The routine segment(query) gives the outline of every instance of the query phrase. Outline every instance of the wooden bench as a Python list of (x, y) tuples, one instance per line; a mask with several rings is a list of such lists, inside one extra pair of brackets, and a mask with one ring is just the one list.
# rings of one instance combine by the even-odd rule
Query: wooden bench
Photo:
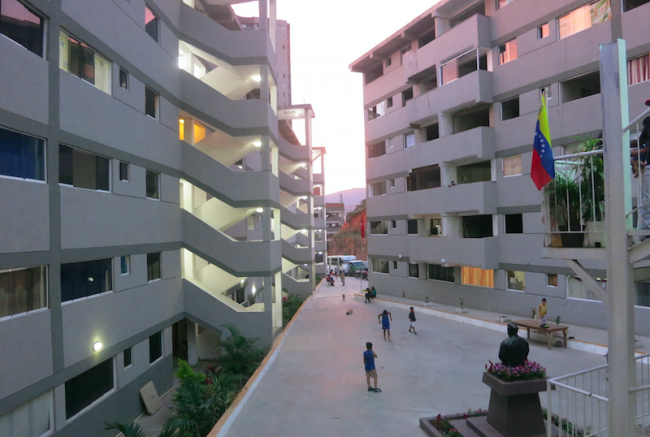
[(551, 341), (554, 333), (562, 331), (564, 340), (564, 347), (567, 348), (567, 332), (569, 327), (564, 325), (548, 324), (547, 322), (548, 328), (544, 328), (540, 326), (541, 322), (537, 320), (517, 320), (512, 322), (521, 328), (526, 328), (527, 332), (527, 338), (530, 339), (530, 331), (531, 329), (538, 332), (546, 334), (548, 343), (548, 349), (551, 350)]

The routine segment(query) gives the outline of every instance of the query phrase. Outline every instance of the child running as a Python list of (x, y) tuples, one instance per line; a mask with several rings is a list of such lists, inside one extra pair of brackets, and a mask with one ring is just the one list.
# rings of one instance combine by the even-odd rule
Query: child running
[(392, 320), (392, 314), (386, 310), (384, 310), (382, 314), (378, 315), (378, 320), (379, 322), (382, 326), (384, 338), (385, 342), (386, 340), (386, 334), (388, 331), (388, 341), (391, 342), (390, 333), (390, 328), (389, 317), (391, 322)]
[(414, 311), (414, 307), (410, 307), (410, 311), (408, 315), (408, 316), (410, 323), (410, 327), (408, 331), (411, 332), (413, 332), (416, 336), (417, 334), (417, 333), (415, 329), (415, 323), (416, 319)]
[[(381, 392), (381, 389), (377, 388), (377, 378), (378, 380), (376, 369), (374, 362), (374, 359), (377, 358), (377, 354), (372, 350), (372, 343), (367, 341), (366, 346), (367, 350), (363, 353), (365, 369), (368, 388), (368, 391)], [(370, 380), (371, 376), (374, 380), (374, 390), (371, 386)]]

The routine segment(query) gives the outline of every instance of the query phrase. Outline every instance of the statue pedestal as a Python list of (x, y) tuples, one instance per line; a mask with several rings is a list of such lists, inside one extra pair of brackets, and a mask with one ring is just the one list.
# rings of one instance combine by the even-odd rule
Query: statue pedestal
[(524, 381), (506, 382), (495, 377), (485, 372), (481, 381), (491, 388), (490, 400), (487, 418), (472, 418), (467, 420), (467, 424), (480, 436), (527, 437), (543, 437), (547, 435), (538, 393), (547, 390), (546, 379), (540, 379)]

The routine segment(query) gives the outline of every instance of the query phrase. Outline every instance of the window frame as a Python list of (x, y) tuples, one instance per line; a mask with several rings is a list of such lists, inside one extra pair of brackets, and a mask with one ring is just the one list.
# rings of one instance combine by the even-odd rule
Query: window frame
[[(513, 271), (507, 270), (506, 273), (506, 290), (510, 291), (523, 292), (525, 293), (526, 289), (525, 272), (523, 271)], [(520, 272), (523, 278), (522, 283), (522, 287), (521, 289), (517, 288), (511, 288), (510, 283), (511, 274), (512, 272), (512, 276), (516, 281), (520, 281), (519, 280), (516, 275)]]
[[(0, 18), (0, 35), (8, 39), (34, 54), (44, 59), (46, 58), (47, 40), (47, 28), (46, 24), (47, 20), (45, 15), (33, 7), (27, 4), (21, 0), (16, 0), (16, 3), (19, 3), (21, 5), (29, 12), (40, 19), (39, 31), (41, 35), (40, 42), (40, 53), (38, 53), (6, 34), (2, 32), (2, 21)], [(0, 0), (1, 4), (3, 0)]]
[(390, 56), (385, 59), (385, 66), (386, 68), (391, 66), (392, 64), (392, 56)]
[[(559, 283), (559, 279), (558, 274), (554, 274), (548, 273), (546, 275), (547, 283), (547, 287), (556, 288), (558, 287)], [(551, 284), (551, 278), (552, 276), (555, 277), (555, 285)]]
[[(123, 90), (129, 91), (130, 87), (130, 80), (129, 74), (126, 70), (120, 67), (119, 66), (118, 80), (120, 88), (125, 89)], [(123, 83), (123, 75), (124, 77), (124, 86)]]
[[(152, 170), (146, 169), (145, 178), (145, 195), (146, 199), (158, 201), (160, 201), (161, 193), (160, 194), (161, 188), (160, 190), (161, 180), (161, 173)], [(147, 175), (150, 173), (155, 174), (156, 176), (156, 197), (152, 197), (148, 196), (147, 189)]]
[[(144, 22), (145, 29), (145, 33), (149, 35), (156, 43), (160, 44), (161, 25), (161, 21), (159, 16), (145, 3), (145, 24)], [(156, 36), (154, 37), (147, 28), (147, 26), (152, 20), (148, 24), (146, 21), (146, 13), (147, 9), (150, 12), (156, 22)]]
[[(48, 144), (47, 139), (34, 135), (29, 134), (13, 129), (9, 128), (5, 126), (0, 126), (0, 131), (4, 130), (9, 132), (38, 140), (42, 142), (42, 157), (43, 179), (36, 179), (28, 178), (24, 176), (22, 177), (0, 174), (0, 178), (21, 181), (37, 183), (47, 184), (48, 176), (48, 164), (47, 160), (48, 148)], [(23, 151), (23, 157), (24, 155), (24, 149)]]
[[(499, 63), (499, 65), (504, 65), (518, 59), (518, 53), (517, 38), (514, 38), (505, 42), (497, 47), (497, 51)], [(506, 60), (506, 54), (509, 54)]]
[[(541, 25), (537, 27), (537, 39), (540, 40), (544, 39), (550, 36), (550, 21), (546, 23)], [(545, 26), (546, 28), (546, 35), (543, 35)]]
[[(521, 154), (517, 154), (519, 155), (515, 155), (504, 157), (501, 159), (502, 163), (502, 178), (508, 178), (522, 176), (523, 174), (523, 159)], [(509, 159), (513, 158), (517, 158), (518, 157), (519, 159), (520, 173), (514, 174), (506, 174), (506, 160)]]
[[(438, 264), (432, 263), (427, 263), (427, 280), (428, 280), (451, 283), (456, 283), (456, 271), (454, 267), (449, 267)], [(433, 266), (437, 266), (441, 269), (444, 269), (448, 272), (450, 268), (452, 272), (452, 280), (436, 278), (432, 278), (431, 271), (431, 267)], [(442, 274), (442, 270), (441, 271)]]
[[(61, 40), (63, 36), (68, 40), (72, 40), (76, 43), (92, 52), (93, 56), (93, 83), (86, 79), (87, 75), (83, 77), (77, 74), (70, 67), (70, 51), (69, 49), (65, 55), (59, 57), (59, 69), (64, 71), (99, 90), (109, 95), (112, 95), (112, 84), (113, 74), (112, 68), (113, 62), (108, 58), (76, 36), (61, 28), (59, 32), (59, 45), (62, 45)], [(107, 64), (105, 83), (100, 87), (97, 82), (97, 77), (96, 58)], [(67, 62), (67, 70), (62, 63), (63, 62)]]
[(67, 401), (65, 404), (65, 408), (64, 408), (66, 419), (66, 424), (76, 419), (94, 407), (102, 402), (111, 395), (117, 391), (117, 387), (116, 369), (114, 357), (110, 357), (89, 369), (70, 379), (64, 383), (64, 386), (71, 380), (92, 369), (110, 360), (111, 362), (113, 387), (100, 396), (85, 407), (73, 415), (69, 417), (67, 415)]
[[(70, 263), (65, 263), (61, 264), (61, 270), (63, 267), (63, 265), (75, 264), (93, 262), (104, 261), (106, 260), (110, 262), (110, 266), (107, 270), (109, 274), (110, 286), (108, 290), (102, 291), (96, 293), (75, 298), (75, 296), (68, 300), (63, 300), (63, 289), (62, 292), (62, 300), (61, 305), (65, 305), (72, 304), (79, 301), (96, 298), (114, 292), (115, 288), (114, 267), (114, 262), (113, 258), (102, 258), (100, 259), (95, 259), (91, 260), (81, 261)], [(86, 268), (89, 266), (85, 266)]]
[[(128, 162), (123, 161), (119, 161), (118, 167), (119, 169), (119, 180), (122, 182), (130, 182), (130, 166)], [(122, 171), (124, 167), (126, 176), (124, 177), (123, 178), (123, 173)]]
[[(162, 280), (162, 252), (152, 252), (147, 254), (147, 282), (150, 283)], [(158, 266), (157, 272), (157, 276), (156, 278), (155, 264), (157, 260)], [(156, 255), (158, 259), (153, 259)]]
[[(31, 269), (35, 269), (42, 268), (41, 273), (43, 293), (42, 299), (44, 300), (43, 306), (22, 312), (13, 313), (13, 305), (9, 302), (9, 314), (7, 315), (0, 316), (0, 321), (9, 320), (13, 318), (32, 314), (39, 312), (48, 310), (50, 301), (49, 296), (49, 281), (48, 277), (49, 269), (49, 265), (31, 266), (0, 270), (0, 274), (16, 272)], [(10, 287), (9, 291), (12, 295), (16, 293), (16, 289)]]
[[(149, 336), (149, 366), (153, 365), (158, 362), (164, 358), (164, 332), (165, 331), (161, 330)], [(160, 338), (160, 355), (156, 357), (156, 358), (152, 360), (152, 348), (151, 350), (152, 339), (159, 334)]]
[[(160, 106), (160, 94), (158, 93), (152, 88), (148, 86), (145, 86), (145, 108), (144, 112), (146, 116), (158, 121), (159, 120)], [(154, 98), (154, 107), (155, 105), (154, 112), (155, 110), (154, 116), (148, 113), (147, 106), (147, 93), (150, 92)]]
[[(133, 347), (129, 347), (123, 351), (123, 367), (125, 370), (131, 368), (133, 365)], [(129, 360), (128, 358), (129, 363), (127, 365), (127, 350), (128, 352)]]
[[(520, 117), (521, 115), (520, 96), (518, 95), (508, 99), (502, 100), (500, 103), (500, 116), (501, 120), (499, 121), (506, 121), (514, 119)], [(517, 100), (518, 111), (516, 116), (505, 118), (504, 117), (504, 110), (503, 106), (505, 102), (507, 105), (510, 101), (511, 102), (515, 100)]]
[[(419, 263), (408, 263), (408, 277), (411, 278), (419, 279)], [(413, 272), (414, 273), (416, 274), (414, 276)]]
[[(569, 34), (562, 37), (560, 20), (584, 8), (590, 7), (599, 0), (593, 0), (570, 11), (556, 18), (556, 23), (557, 41), (564, 39), (579, 33), (588, 29), (594, 26), (592, 22), (593, 18), (591, 16), (587, 26), (581, 29)], [(610, 16), (605, 21), (595, 24), (601, 24), (612, 19), (611, 2), (609, 2), (610, 12)]]
[[(59, 145), (59, 180), (58, 182), (60, 186), (64, 186), (82, 190), (104, 193), (112, 193), (112, 185), (113, 181), (112, 176), (112, 164), (113, 160), (109, 157), (105, 156), (77, 147), (61, 143)], [(97, 157), (106, 160), (108, 167), (106, 173), (107, 180), (106, 185), (107, 189), (91, 188), (75, 185), (74, 176), (74, 157), (75, 149), (79, 153), (93, 156), (95, 160), (95, 171), (97, 166)], [(72, 178), (73, 176), (72, 185), (61, 181), (61, 152), (64, 147), (72, 150)], [(95, 185), (97, 185), (97, 173), (95, 172)]]
[[(120, 256), (120, 272), (121, 276), (126, 276), (130, 275), (131, 271), (130, 255), (122, 255), (124, 256)], [(126, 271), (124, 271), (124, 266), (126, 266)]]

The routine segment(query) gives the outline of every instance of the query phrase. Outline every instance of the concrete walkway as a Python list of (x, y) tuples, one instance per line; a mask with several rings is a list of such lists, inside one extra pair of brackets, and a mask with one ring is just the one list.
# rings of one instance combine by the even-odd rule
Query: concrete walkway
[[(359, 281), (348, 277), (344, 288), (338, 280), (335, 287), (323, 285), (305, 306), (288, 332), (281, 350), (228, 429), (223, 428), (219, 436), (312, 437), (389, 435), (394, 436), (424, 436), (419, 427), (419, 418), (488, 407), (489, 389), (480, 381), (487, 360), (497, 361), (499, 343), (506, 337), (505, 328), (503, 333), (426, 314), (416, 308), (418, 336), (408, 333), (407, 309), (396, 308), (394, 303), (377, 300), (371, 304), (355, 301), (352, 294), (359, 291)], [(549, 376), (557, 376), (603, 364), (605, 360), (601, 356), (572, 349), (556, 348), (548, 350), (543, 342), (531, 342), (530, 360), (539, 362), (547, 367)], [(378, 356), (376, 362), (382, 394), (367, 392), (362, 355), (366, 341), (371, 341)], [(392, 343), (384, 342), (377, 316), (386, 308), (392, 313)], [(353, 315), (346, 315), (347, 308), (353, 310)], [(341, 297), (343, 291), (347, 296), (345, 303)]]

